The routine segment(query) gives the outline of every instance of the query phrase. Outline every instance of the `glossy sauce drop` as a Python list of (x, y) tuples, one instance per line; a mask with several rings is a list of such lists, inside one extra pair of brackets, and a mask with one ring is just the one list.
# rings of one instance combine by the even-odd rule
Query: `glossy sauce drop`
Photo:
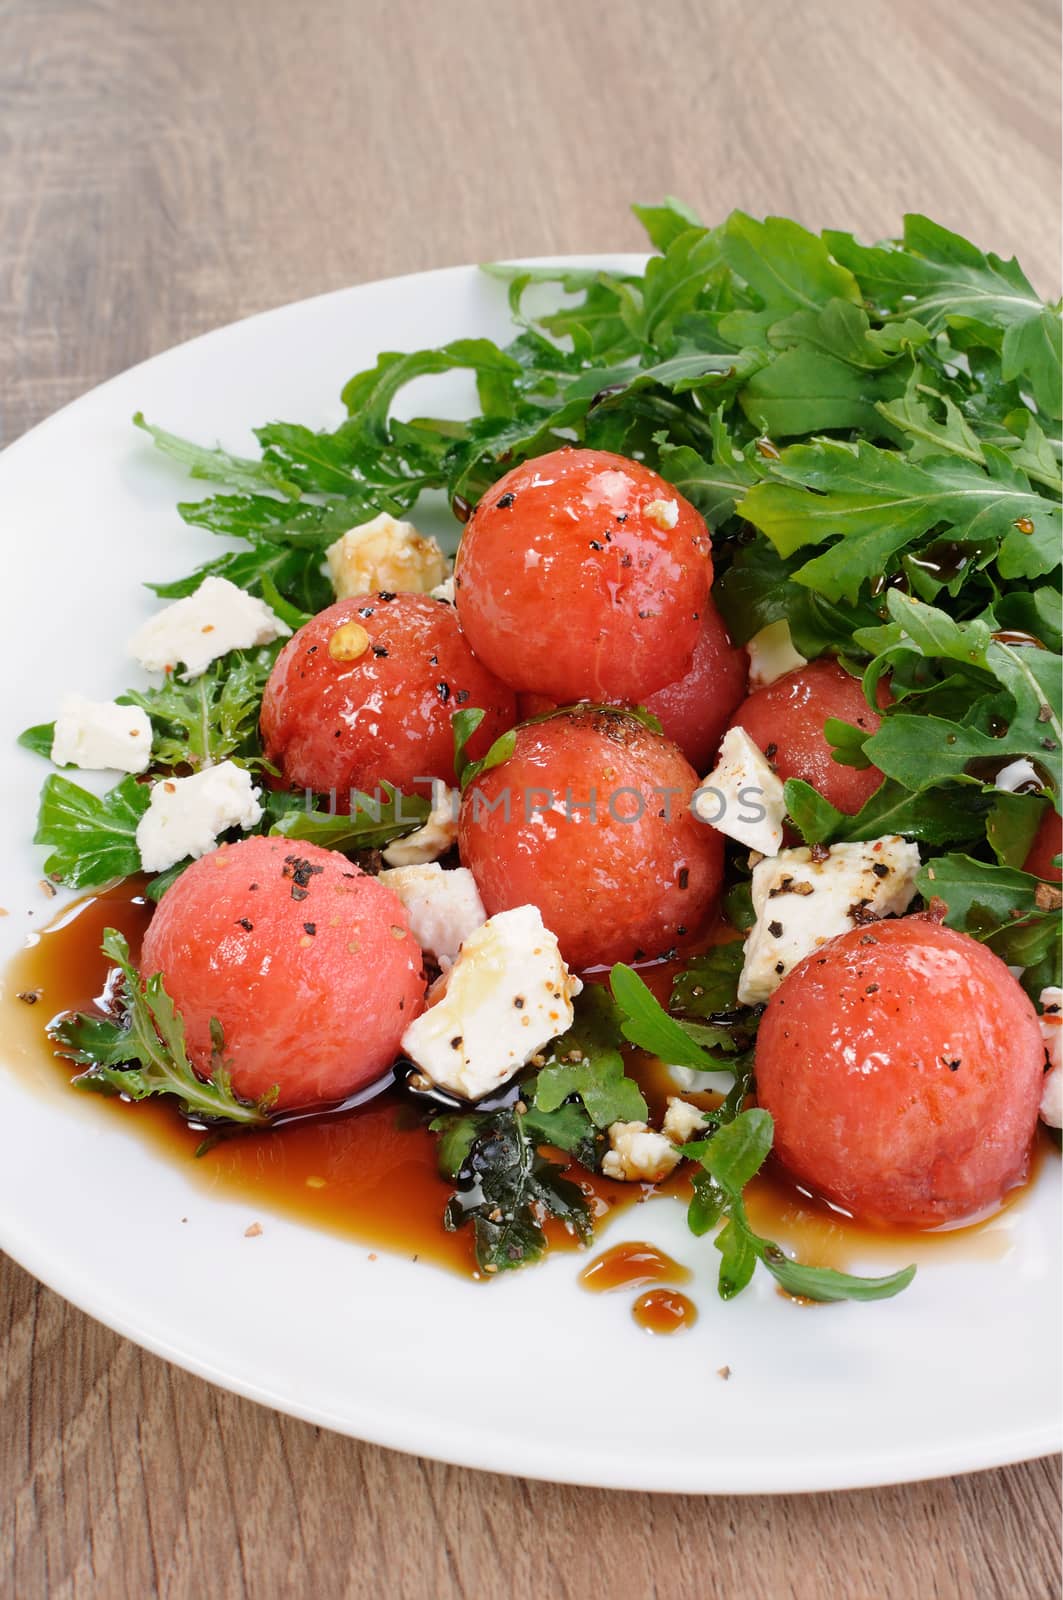
[(1037, 637), (1027, 632), (1020, 630), (1003, 629), (993, 632), (991, 636), (994, 641), (1014, 648), (1027, 647), (1033, 647), (1044, 650), (1048, 647)]
[(599, 1255), (580, 1273), (579, 1282), (587, 1290), (598, 1293), (607, 1293), (622, 1289), (637, 1288), (650, 1284), (687, 1282), (691, 1277), (691, 1271), (651, 1244), (640, 1240), (618, 1244)]
[(977, 546), (948, 540), (941, 540), (931, 545), (916, 555), (906, 557), (911, 565), (919, 569), (941, 584), (946, 585), (960, 576), (980, 550)]
[(697, 1320), (697, 1308), (687, 1296), (673, 1289), (659, 1288), (648, 1291), (637, 1298), (633, 1307), (633, 1317), (639, 1327), (653, 1335), (673, 1334), (691, 1328)]

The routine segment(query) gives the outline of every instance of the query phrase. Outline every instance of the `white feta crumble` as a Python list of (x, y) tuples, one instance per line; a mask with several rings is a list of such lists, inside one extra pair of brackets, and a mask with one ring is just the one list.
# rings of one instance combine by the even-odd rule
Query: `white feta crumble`
[(793, 644), (788, 620), (782, 619), (763, 628), (747, 642), (746, 647), (750, 662), (749, 687), (751, 691), (766, 686), (781, 677), (807, 664), (807, 659), (797, 651)]
[(669, 1138), (640, 1121), (613, 1123), (608, 1130), (611, 1148), (603, 1155), (601, 1169), (604, 1175), (615, 1180), (653, 1183), (660, 1181), (674, 1171), (680, 1159)]
[(213, 849), (220, 834), (233, 826), (247, 830), (259, 822), (264, 812), (248, 771), (231, 761), (225, 761), (190, 776), (162, 779), (153, 785), (149, 807), (137, 826), (136, 839), (144, 871), (162, 872), (188, 856), (199, 858)]
[(1022, 757), (1009, 763), (998, 772), (993, 785), (997, 790), (1013, 793), (1025, 788), (1039, 789), (1043, 786), (1041, 777), (1030, 761)]
[(1049, 1126), (1057, 1128), (1063, 1127), (1063, 988), (1051, 986), (1042, 990), (1040, 997), (1041, 1015), (1039, 1020), (1048, 1063), (1040, 1106), (1040, 1118)]
[(212, 662), (232, 650), (255, 648), (291, 634), (291, 629), (262, 601), (222, 577), (208, 576), (194, 593), (176, 601), (145, 621), (128, 642), (129, 653), (148, 671), (168, 671), (184, 663), (186, 679), (200, 676)]
[(383, 858), (391, 867), (406, 867), (433, 862), (444, 856), (457, 840), (460, 792), (438, 781), (433, 784), (433, 802), (429, 815), (424, 824), (413, 832), (387, 846), (382, 852)]
[(733, 1074), (724, 1070), (718, 1071), (701, 1071), (692, 1068), (666, 1063), (669, 1077), (678, 1089), (689, 1092), (726, 1094), (733, 1084)]
[(821, 945), (863, 922), (904, 913), (917, 891), (915, 876), (919, 867), (918, 846), (894, 834), (872, 840), (824, 847), (787, 849), (756, 864), (752, 876), (752, 898), (756, 921), (746, 940), (738, 997), (744, 1005), (766, 1002), (792, 968)]
[(668, 1096), (665, 1116), (662, 1123), (662, 1133), (675, 1144), (684, 1144), (705, 1128), (708, 1119), (707, 1114), (698, 1107), (680, 1097)]
[(455, 962), (429, 993), (429, 1008), (407, 1028), (401, 1048), (435, 1084), (472, 1102), (499, 1088), (551, 1040), (567, 1030), (573, 1022), (572, 998), (583, 989), (579, 979), (570, 975), (554, 935), (545, 928), (537, 907), (523, 906), (493, 916), (466, 938)]
[(336, 596), (340, 599), (382, 591), (427, 593), (443, 582), (447, 575), (447, 561), (437, 542), (432, 538), (421, 534), (414, 525), (383, 512), (370, 521), (347, 530), (326, 550), (328, 569)]
[(72, 765), (85, 769), (109, 769), (132, 773), (142, 773), (151, 762), (152, 728), (148, 715), (139, 707), (118, 705), (115, 701), (93, 702), (75, 693), (64, 697), (54, 727), (51, 760), (58, 766)]
[(379, 873), (379, 880), (397, 894), (408, 914), (413, 935), (421, 949), (433, 957), (441, 968), (446, 969), (453, 964), (464, 941), (488, 920), (472, 873), (465, 867), (445, 871), (436, 862), (388, 869)]
[(455, 577), (451, 574), (429, 591), (431, 597), (455, 605)]
[(644, 508), (644, 515), (662, 531), (670, 531), (677, 526), (679, 518), (679, 509), (678, 502), (674, 499), (667, 499), (659, 498), (648, 502)]
[(724, 735), (715, 768), (699, 787), (692, 802), (695, 815), (721, 832), (765, 856), (774, 856), (781, 849), (786, 808), (783, 783), (743, 727), (733, 727)]

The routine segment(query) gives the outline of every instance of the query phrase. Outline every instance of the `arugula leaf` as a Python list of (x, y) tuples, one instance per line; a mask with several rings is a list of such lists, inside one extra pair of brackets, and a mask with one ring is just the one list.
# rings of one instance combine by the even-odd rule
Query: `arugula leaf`
[(451, 719), (454, 742), (454, 762), (459, 788), (463, 791), (484, 773), (508, 760), (513, 753), (516, 742), (516, 729), (507, 730), (495, 739), (484, 756), (476, 760), (470, 760), (467, 751), (468, 744), (484, 720), (486, 713), (482, 709), (467, 707), (454, 713)]
[(132, 419), (135, 426), (148, 433), (158, 448), (185, 468), (191, 477), (224, 483), (234, 488), (252, 492), (264, 489), (297, 500), (299, 488), (267, 462), (235, 456), (221, 448), (210, 448), (199, 446), (147, 421), (139, 410)]
[(1027, 857), (1047, 807), (1036, 796), (998, 791), (994, 795), (985, 797), (990, 808), (986, 820), (986, 836), (1000, 865), (1021, 868)]
[(683, 1024), (666, 1012), (637, 973), (624, 964), (616, 964), (611, 970), (610, 983), (614, 997), (622, 1015), (621, 1032), (625, 1038), (671, 1065), (688, 1067), (701, 1071), (718, 1071), (721, 1064), (697, 1043)]
[(456, 1180), (457, 1190), (444, 1211), (444, 1226), (451, 1231), (472, 1224), (477, 1267), (488, 1275), (520, 1267), (541, 1258), (547, 1247), (542, 1215), (555, 1217), (586, 1243), (593, 1235), (593, 1223), (586, 1198), (578, 1185), (562, 1176), (563, 1168), (542, 1156), (522, 1115), (507, 1109), (486, 1114), (437, 1118), (431, 1126), (444, 1135), (440, 1151), (444, 1174)]
[(586, 1168), (595, 1169), (599, 1166), (599, 1150), (603, 1141), (595, 1125), (582, 1107), (573, 1102), (568, 1102), (547, 1113), (534, 1104), (520, 1114), (525, 1131), (536, 1141), (553, 1146), (574, 1155)]
[(788, 1258), (780, 1248), (769, 1243), (762, 1249), (759, 1258), (787, 1293), (792, 1296), (820, 1302), (873, 1301), (893, 1297), (908, 1287), (917, 1272), (914, 1264), (887, 1275), (869, 1277), (850, 1274), (836, 1269), (807, 1266)]
[(126, 691), (119, 701), (141, 707), (151, 719), (153, 731), (152, 758), (156, 764), (168, 767), (190, 766), (195, 771), (230, 758), (243, 766), (261, 766), (263, 762), (258, 734), (258, 719), (264, 688), (277, 654), (277, 648), (267, 647), (252, 654), (233, 652), (213, 663), (207, 671), (189, 682), (170, 675), (160, 687)]
[(387, 426), (391, 408), (400, 390), (414, 379), (462, 368), (473, 370), (481, 381), (490, 376), (514, 379), (521, 375), (518, 363), (489, 339), (458, 339), (435, 350), (424, 350), (410, 354), (386, 352), (379, 356), (374, 367), (356, 375), (345, 385), (341, 397), (349, 415), (343, 432), (383, 446), (389, 443)]
[(976, 673), (964, 722), (929, 714), (913, 715), (893, 709), (863, 747), (867, 756), (881, 771), (916, 792), (950, 779), (980, 782), (978, 762), (986, 762), (992, 775), (1011, 757), (1035, 759), (1058, 798), (1063, 784), (1063, 698), (1060, 659), (1047, 650), (1017, 646), (993, 637), (986, 620), (957, 623), (945, 612), (891, 591), (887, 603), (899, 631), (888, 635), (885, 656), (894, 662), (899, 652), (913, 652), (932, 660), (956, 661)]
[(925, 898), (935, 897), (947, 906), (946, 923), (987, 943), (1006, 964), (1024, 968), (1021, 982), (1035, 1001), (1045, 985), (1059, 983), (1063, 974), (1063, 897), (1056, 885), (1044, 884), (1031, 875), (1003, 864), (980, 861), (965, 855), (948, 854), (926, 863), (916, 879)]
[(647, 1104), (635, 1081), (625, 1075), (621, 1044), (621, 1018), (607, 991), (600, 985), (588, 984), (575, 1003), (575, 1020), (569, 1031), (551, 1046), (547, 1063), (539, 1072), (531, 1090), (536, 1114), (556, 1113), (572, 1097), (578, 1098), (596, 1128), (605, 1128), (617, 1121), (644, 1120), (647, 1116)]
[(678, 236), (691, 228), (701, 227), (700, 219), (682, 201), (671, 196), (666, 196), (664, 202), (658, 206), (633, 204), (631, 209), (645, 229), (655, 249), (665, 252)]
[(273, 818), (269, 832), (293, 840), (308, 841), (349, 854), (382, 847), (411, 833), (424, 824), (430, 811), (430, 804), (424, 797), (404, 795), (388, 783), (382, 783), (372, 797), (352, 789), (345, 798), (350, 806), (349, 813), (321, 809), (314, 804), (310, 795), (273, 794), (267, 798), (267, 812)]
[[(1017, 567), (1022, 555), (1023, 575), (1034, 576), (1059, 564), (1061, 509), (1033, 490), (1002, 453), (987, 446), (985, 467), (960, 458), (940, 456), (919, 461), (861, 440), (857, 444), (825, 439), (788, 447), (774, 465), (772, 481), (754, 484), (735, 510), (764, 532), (783, 556), (833, 537), (837, 543), (796, 570), (794, 579), (833, 600), (855, 599), (861, 584), (883, 571), (891, 558), (941, 521), (950, 525), (955, 539), (991, 541), (1003, 549), (1005, 564)], [(1018, 529), (1030, 524), (1029, 536)]]
[(718, 528), (734, 514), (736, 502), (757, 479), (758, 473), (730, 438), (722, 421), (722, 406), (713, 417), (711, 455), (700, 453), (688, 445), (677, 446), (668, 442), (666, 433), (660, 436), (659, 464), (662, 475), (699, 510), (712, 530)]
[(935, 896), (947, 905), (946, 924), (960, 930), (973, 931), (972, 924), (995, 930), (1010, 925), (1015, 913), (1032, 914), (1036, 912), (1039, 880), (1030, 874), (998, 864), (980, 861), (961, 854), (949, 854), (936, 857), (921, 868), (917, 880), (921, 892), (927, 900)]
[(473, 764), (467, 753), (467, 745), (484, 720), (487, 713), (482, 708), (468, 707), (455, 712), (451, 719), (452, 730), (454, 741), (454, 762), (459, 788), (464, 789), (469, 771)]
[(736, 550), (726, 570), (713, 585), (713, 595), (734, 641), (743, 644), (763, 628), (777, 621), (787, 620), (795, 647), (810, 660), (830, 650), (852, 650), (854, 628), (874, 625), (880, 618), (869, 602), (845, 603), (829, 599), (797, 581), (794, 575), (801, 564), (801, 557), (783, 559), (767, 539), (760, 539)]
[(991, 799), (956, 785), (935, 786), (917, 793), (887, 778), (854, 816), (840, 812), (805, 781), (790, 779), (783, 785), (788, 815), (807, 845), (874, 839), (888, 833), (898, 833), (928, 844), (942, 844), (983, 838)]
[(23, 731), (18, 737), (17, 743), (24, 748), (49, 760), (51, 759), (51, 751), (53, 746), (55, 725), (54, 721), (47, 723), (33, 726)]
[(674, 977), (669, 1009), (689, 1015), (705, 1018), (734, 1011), (737, 1006), (737, 988), (744, 957), (743, 940), (733, 940), (713, 945), (706, 951), (690, 959)]
[(43, 865), (45, 873), (70, 888), (98, 888), (139, 871), (142, 864), (136, 842), (136, 827), (149, 806), (150, 789), (131, 774), (101, 797), (58, 774), (48, 776), (42, 788), (34, 842), (51, 850)]
[(79, 1014), (62, 1019), (49, 1031), (60, 1051), (88, 1069), (74, 1080), (78, 1086), (139, 1100), (157, 1095), (175, 1097), (184, 1115), (200, 1123), (226, 1122), (250, 1126), (267, 1125), (276, 1090), (260, 1103), (248, 1103), (232, 1091), (220, 1027), (212, 1024), (213, 1054), (210, 1078), (198, 1076), (187, 1055), (183, 1020), (165, 989), (161, 973), (144, 980), (132, 964), (126, 939), (115, 929), (104, 930), (102, 949), (121, 975), (120, 993), (125, 1015), (119, 1020), (92, 1014)]
[(929, 342), (930, 334), (921, 323), (909, 320), (874, 329), (864, 307), (843, 299), (832, 299), (819, 311), (798, 311), (769, 327), (766, 335), (772, 347), (804, 346), (844, 362), (851, 367), (867, 372), (881, 372)]
[(903, 245), (862, 246), (849, 234), (827, 230), (823, 237), (833, 257), (857, 275), (864, 292), (890, 312), (923, 322), (931, 332), (972, 322), (987, 330), (1001, 330), (1004, 380), (1021, 375), (1029, 381), (1039, 407), (1049, 416), (1061, 416), (1060, 326), (1058, 309), (1045, 307), (1014, 259), (1006, 261), (991, 253), (984, 253), (969, 242), (918, 213), (905, 216)]
[(754, 1232), (749, 1223), (742, 1197), (743, 1190), (761, 1168), (771, 1148), (774, 1130), (771, 1115), (760, 1107), (744, 1111), (705, 1140), (685, 1147), (689, 1153), (697, 1156), (708, 1179), (694, 1192), (700, 1206), (693, 1216), (694, 1232), (708, 1231), (701, 1226), (714, 1207), (727, 1218), (714, 1243), (721, 1256), (717, 1286), (722, 1299), (731, 1299), (748, 1284), (759, 1260), (788, 1293), (819, 1301), (874, 1300), (891, 1297), (906, 1288), (916, 1274), (914, 1265), (881, 1277), (860, 1277), (826, 1268), (808, 1267), (789, 1259), (779, 1246)]
[(788, 218), (770, 217), (760, 223), (740, 210), (731, 213), (722, 232), (721, 247), (726, 261), (747, 282), (770, 312), (780, 315), (788, 311), (819, 308), (835, 298), (860, 303), (863, 297), (855, 275), (836, 259), (831, 261), (832, 252), (822, 240)]
[(859, 429), (873, 438), (887, 434), (885, 402), (901, 391), (903, 380), (889, 372), (874, 378), (831, 355), (800, 347), (780, 353), (769, 365), (753, 372), (740, 394), (740, 404), (747, 417), (764, 433), (774, 438), (786, 438), (829, 429)]

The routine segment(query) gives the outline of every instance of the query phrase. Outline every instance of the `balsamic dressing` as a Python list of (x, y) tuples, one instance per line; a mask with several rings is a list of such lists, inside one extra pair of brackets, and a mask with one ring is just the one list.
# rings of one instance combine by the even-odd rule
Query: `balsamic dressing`
[(633, 1316), (638, 1326), (648, 1333), (655, 1335), (669, 1335), (691, 1328), (697, 1320), (697, 1307), (687, 1296), (673, 1289), (659, 1288), (647, 1292), (638, 1297), (633, 1308)]

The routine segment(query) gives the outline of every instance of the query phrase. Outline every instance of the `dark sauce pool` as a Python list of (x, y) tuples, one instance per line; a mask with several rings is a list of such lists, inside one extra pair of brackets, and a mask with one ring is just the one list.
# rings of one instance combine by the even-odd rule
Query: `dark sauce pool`
[[(269, 1211), (302, 1220), (374, 1249), (381, 1248), (477, 1278), (470, 1230), (446, 1231), (441, 1218), (452, 1187), (437, 1172), (437, 1142), (427, 1129), (423, 1109), (397, 1088), (390, 1087), (355, 1108), (290, 1119), (267, 1131), (245, 1131), (219, 1138), (198, 1156), (205, 1132), (187, 1123), (162, 1099), (131, 1104), (115, 1096), (104, 1108), (158, 1148), (161, 1156), (186, 1163), (206, 1189), (246, 1201), (250, 1221)], [(0, 1007), (5, 1041), (29, 1074), (47, 1088), (75, 1076), (78, 1068), (54, 1054), (45, 1029), (50, 1019), (69, 1010), (90, 1010), (105, 988), (109, 965), (99, 949), (103, 930), (110, 925), (126, 935), (135, 960), (151, 910), (132, 881), (67, 907), (7, 968)], [(872, 1255), (892, 1269), (949, 1249), (999, 1259), (1010, 1247), (1005, 1214), (1024, 1191), (1017, 1189), (995, 1216), (960, 1228), (933, 1233), (865, 1228), (796, 1186), (781, 1170), (769, 1166), (747, 1190), (747, 1208), (753, 1228), (783, 1244), (806, 1263), (845, 1268)], [(586, 1193), (598, 1231), (613, 1216), (650, 1197), (649, 1186), (614, 1182), (573, 1165), (568, 1174)], [(644, 1056), (632, 1063), (655, 1118), (676, 1088), (662, 1064)], [(627, 1272), (609, 1251), (599, 1274), (588, 1268), (589, 1288), (623, 1287)], [(693, 1318), (681, 1308), (661, 1309), (636, 1314), (641, 1324), (688, 1326)], [(690, 1240), (691, 1259), (714, 1281), (717, 1256), (709, 1244)], [(551, 1249), (573, 1250), (579, 1247), (563, 1226), (550, 1218), (545, 1228)], [(656, 1281), (683, 1282), (685, 1268), (665, 1258)], [(689, 1187), (680, 1172), (657, 1190), (685, 1200)], [(639, 1274), (647, 1260), (625, 1260), (630, 1288), (654, 1280)], [(665, 999), (670, 975), (663, 967), (644, 974)], [(710, 1110), (717, 1096), (685, 1095)]]

